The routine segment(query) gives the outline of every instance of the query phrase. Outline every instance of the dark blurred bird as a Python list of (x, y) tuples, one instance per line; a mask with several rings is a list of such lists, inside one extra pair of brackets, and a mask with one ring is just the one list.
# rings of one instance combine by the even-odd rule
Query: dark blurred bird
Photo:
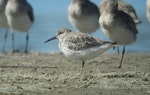
[(11, 28), (12, 34), (12, 47), (13, 51), (15, 51), (14, 46), (14, 32), (15, 30), (19, 32), (25, 32), (27, 33), (26, 38), (25, 54), (26, 53), (28, 52), (28, 44), (29, 36), (29, 32), (28, 32), (32, 25), (34, 21), (34, 15), (32, 7), (27, 1), (28, 0), (8, 0), (8, 3), (7, 4), (5, 13), (7, 18), (9, 27)]
[(136, 25), (131, 16), (126, 13), (118, 8), (118, 0), (103, 0), (102, 3), (103, 8), (101, 10), (101, 15), (99, 20), (103, 33), (114, 42), (115, 42), (119, 45), (123, 45), (123, 49), (121, 58), (119, 66), (120, 69), (121, 67), (125, 51), (125, 46), (128, 45), (129, 45), (135, 42), (137, 38), (138, 31), (136, 27)]
[(68, 8), (68, 17), (71, 24), (80, 32), (86, 33), (90, 33), (94, 32), (99, 29), (99, 17), (100, 15), (99, 10), (97, 6), (98, 5), (96, 5), (89, 0), (72, 0), (72, 1)]
[[(117, 0), (118, 2), (118, 10), (120, 10), (131, 16), (135, 24), (140, 24), (141, 22), (141, 21), (138, 17), (136, 13), (136, 11), (133, 6), (128, 3), (123, 1), (124, 0)], [(102, 12), (103, 11), (103, 7), (106, 6), (106, 2), (105, 4), (104, 0), (102, 0), (103, 5), (102, 3), (99, 7), (100, 12)], [(119, 53), (120, 49), (119, 51), (119, 46), (117, 46), (117, 51), (119, 55)]]
[[(133, 6), (128, 3), (123, 1), (124, 0), (117, 0), (118, 2), (118, 10), (120, 10), (126, 13), (131, 16), (133, 20), (135, 23), (136, 24), (140, 24), (141, 22), (141, 21), (138, 17), (136, 13), (136, 11)], [(102, 1), (106, 1), (104, 0), (101, 1), (104, 3), (100, 5), (99, 8), (100, 12), (104, 11), (103, 10), (103, 6), (105, 6), (105, 3)]]
[(5, 33), (4, 37), (4, 41), (3, 45), (2, 50), (4, 53), (6, 42), (8, 29), (9, 28), (5, 14), (5, 10), (7, 2), (7, 0), (0, 0), (0, 27), (1, 29), (5, 29), (6, 30)]

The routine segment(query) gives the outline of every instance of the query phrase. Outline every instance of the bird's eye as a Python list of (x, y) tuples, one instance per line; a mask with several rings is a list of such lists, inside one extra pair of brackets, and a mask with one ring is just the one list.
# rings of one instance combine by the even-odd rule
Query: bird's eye
[(61, 31), (60, 34), (63, 34), (63, 31)]
[(59, 35), (63, 34), (63, 31), (59, 31), (58, 34)]

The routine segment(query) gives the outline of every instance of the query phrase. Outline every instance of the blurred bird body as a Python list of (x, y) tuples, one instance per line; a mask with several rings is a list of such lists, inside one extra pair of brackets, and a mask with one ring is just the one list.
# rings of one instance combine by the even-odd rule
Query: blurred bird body
[(150, 23), (150, 0), (147, 0), (147, 5), (146, 3), (147, 7), (147, 18)]
[(99, 25), (100, 27), (98, 20), (100, 15), (98, 7), (93, 3), (89, 0), (72, 0), (71, 4), (69, 5), (68, 12), (68, 17), (70, 22), (79, 32), (88, 33), (92, 33), (99, 29)]
[(28, 45), (29, 36), (28, 34), (29, 30), (32, 25), (34, 21), (34, 15), (32, 7), (27, 1), (28, 0), (8, 0), (8, 3), (7, 4), (5, 13), (7, 18), (8, 24), (11, 29), (12, 33), (12, 47), (13, 51), (15, 51), (14, 46), (14, 31), (23, 32), (27, 32), (26, 39), (25, 53), (27, 53), (28, 49), (27, 51)]
[(126, 13), (125, 12), (118, 9), (118, 0), (103, 0), (102, 4), (105, 4), (105, 6), (101, 5), (103, 6), (103, 10), (101, 10), (102, 12), (99, 20), (103, 33), (114, 42), (115, 42), (119, 45), (123, 45), (124, 46), (122, 54), (122, 56), (119, 67), (121, 67), (122, 62), (125, 51), (125, 45), (129, 45), (135, 42), (137, 38), (138, 31), (136, 27), (136, 25), (131, 16)]

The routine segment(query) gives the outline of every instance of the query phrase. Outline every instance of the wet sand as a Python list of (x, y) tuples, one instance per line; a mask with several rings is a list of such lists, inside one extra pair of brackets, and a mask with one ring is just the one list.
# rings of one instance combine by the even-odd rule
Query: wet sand
[(119, 58), (120, 58), (118, 54), (104, 54), (92, 60), (87, 61), (81, 74), (81, 62), (73, 60), (66, 58), (63, 54), (59, 53), (42, 54), (38, 53), (31, 53), (27, 54), (19, 53), (0, 53), (0, 95), (150, 95), (150, 53), (146, 54), (138, 53), (126, 53), (121, 70), (117, 67), (119, 64)]

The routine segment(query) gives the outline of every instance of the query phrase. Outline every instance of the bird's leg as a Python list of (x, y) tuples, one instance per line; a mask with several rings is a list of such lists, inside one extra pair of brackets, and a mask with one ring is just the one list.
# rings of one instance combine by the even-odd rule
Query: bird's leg
[(119, 68), (121, 68), (123, 59), (124, 58), (125, 50), (125, 46), (123, 46), (123, 49), (121, 58), (120, 63), (118, 67)]
[(15, 52), (14, 45), (14, 30), (12, 28), (12, 48), (13, 52)]
[(83, 74), (82, 73), (85, 62), (86, 61), (82, 61), (82, 65), (80, 74), (79, 75)]
[(117, 53), (119, 54), (120, 53), (119, 46), (117, 46)]
[(5, 50), (6, 42), (8, 31), (8, 29), (6, 29), (4, 37), (4, 41), (2, 51), (3, 53)]
[(84, 66), (85, 62), (86, 61), (82, 61), (82, 71)]
[(119, 48), (119, 46), (115, 46), (117, 47), (113, 47), (113, 50), (117, 48), (117, 53), (119, 54), (120, 53)]
[(29, 37), (29, 33), (27, 32), (26, 38), (26, 42), (25, 51), (23, 52), (28, 53), (28, 45)]

